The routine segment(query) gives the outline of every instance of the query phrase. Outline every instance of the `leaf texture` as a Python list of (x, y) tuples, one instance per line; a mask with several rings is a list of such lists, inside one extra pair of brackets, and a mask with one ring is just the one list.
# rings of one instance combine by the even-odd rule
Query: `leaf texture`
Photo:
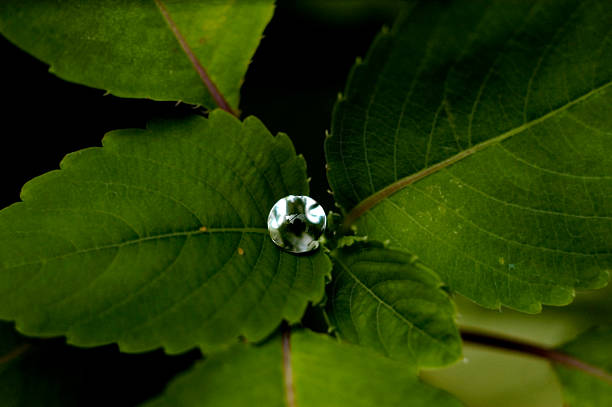
[(165, 8), (195, 57), (203, 67), (231, 106), (238, 107), (239, 91), (250, 60), (273, 13), (274, 0), (264, 0), (236, 2), (232, 0), (198, 1), (192, 0), (140, 0), (136, 1), (106, 0), (83, 1), (29, 0), (25, 1), (7, 0), (0, 2), (0, 32), (12, 42), (37, 58), (51, 65), (50, 71), (63, 79), (108, 91), (116, 96), (160, 100), (180, 101), (212, 108), (216, 105), (162, 13), (161, 7)]
[(426, 367), (442, 366), (456, 361), (461, 355), (461, 340), (454, 320), (456, 311), (447, 293), (441, 288), (442, 283), (438, 276), (418, 262), (414, 257), (402, 252), (385, 249), (377, 245), (355, 245), (333, 252), (333, 279), (328, 296), (328, 306), (333, 323), (343, 339), (373, 348), (391, 358), (406, 361), (414, 365)]
[(369, 350), (345, 343), (338, 343), (328, 337), (310, 332), (299, 332), (291, 335), (290, 354), (286, 355), (279, 337), (260, 347), (238, 345), (222, 353), (212, 355), (205, 361), (171, 383), (164, 395), (150, 403), (146, 403), (146, 407), (234, 406), (300, 407), (379, 406), (461, 406), (459, 402), (446, 393), (419, 382), (413, 369), (404, 364), (392, 361)]
[(573, 340), (560, 347), (561, 351), (589, 364), (607, 377), (596, 377), (576, 369), (571, 369), (558, 364), (554, 366), (562, 386), (563, 397), (567, 405), (575, 407), (595, 407), (612, 405), (612, 349), (610, 345), (612, 341), (612, 328), (608, 326), (599, 326), (591, 329), (583, 333)]
[(253, 116), (242, 122), (218, 109), (207, 119), (197, 116), (151, 123), (148, 129), (118, 130), (105, 135), (102, 148), (89, 148), (69, 155), (61, 162), (61, 170), (50, 172), (27, 183), (22, 190), (22, 201), (0, 211), (0, 319), (16, 320), (19, 331), (34, 336), (66, 335), (70, 343), (88, 347), (117, 341), (123, 351), (138, 352), (162, 346), (171, 354), (199, 345), (206, 349), (230, 343), (242, 335), (253, 341), (263, 339), (284, 319), (299, 321), (309, 301), (318, 302), (324, 294), (324, 279), (332, 265), (321, 251), (309, 256), (294, 256), (281, 251), (271, 242), (266, 226), (268, 211), (277, 200), (289, 194), (308, 193), (304, 158), (296, 155), (290, 140), (284, 133), (275, 137)]
[(422, 2), (413, 8), (407, 6), (391, 31), (380, 34), (364, 62), (354, 67), (344, 96), (335, 107), (331, 136), (326, 143), (329, 177), (337, 201), (347, 211), (346, 224), (356, 223), (360, 234), (379, 241), (390, 240), (391, 247), (414, 253), (452, 288), (487, 308), (499, 308), (501, 304), (526, 312), (540, 312), (541, 304), (564, 305), (572, 301), (575, 288), (600, 288), (607, 283), (612, 262), (612, 7), (603, 0), (573, 1), (548, 1), (519, 2), (509, 7), (506, 1)]

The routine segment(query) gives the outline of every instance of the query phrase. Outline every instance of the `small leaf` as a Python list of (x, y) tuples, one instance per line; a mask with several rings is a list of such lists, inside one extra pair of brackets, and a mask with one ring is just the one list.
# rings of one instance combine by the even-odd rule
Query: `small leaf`
[(88, 347), (117, 341), (124, 351), (137, 352), (162, 346), (169, 352), (181, 352), (197, 345), (207, 348), (233, 342), (241, 334), (253, 341), (263, 339), (284, 319), (299, 321), (309, 301), (318, 302), (324, 294), (324, 279), (332, 267), (323, 251), (301, 257), (281, 252), (271, 241), (266, 226), (268, 211), (280, 197), (308, 192), (304, 159), (296, 155), (288, 136), (281, 134), (274, 138), (259, 121), (251, 116), (242, 123), (224, 111), (216, 110), (206, 119), (196, 116), (182, 120), (153, 122), (147, 130), (118, 130), (105, 135), (103, 148), (90, 148), (66, 156), (59, 169), (30, 181), (22, 190), (23, 201), (0, 211), (0, 318), (17, 321), (18, 330), (32, 336), (66, 335), (70, 343)]
[(328, 306), (332, 320), (343, 339), (373, 348), (391, 358), (406, 361), (418, 366), (431, 367), (446, 365), (455, 361), (461, 356), (461, 341), (454, 319), (456, 311), (438, 276), (411, 256), (402, 252), (390, 250), (375, 246), (356, 245), (333, 252), (333, 282), (330, 287)]
[(171, 357), (159, 352), (135, 355), (120, 354), (113, 346), (88, 350), (67, 346), (59, 341), (32, 341), (16, 334), (10, 324), (0, 322), (0, 406), (5, 407), (63, 407), (132, 406), (160, 393), (168, 380), (178, 372), (191, 366), (193, 355)]
[(561, 351), (591, 365), (581, 370), (569, 368), (559, 364), (555, 364), (555, 370), (561, 382), (565, 403), (569, 406), (576, 407), (595, 407), (612, 405), (612, 327), (593, 327), (568, 343), (560, 347)]
[(282, 344), (279, 337), (259, 347), (238, 345), (222, 353), (212, 355), (205, 361), (171, 383), (163, 397), (145, 405), (150, 407), (241, 406), (291, 407), (388, 406), (461, 406), (459, 402), (446, 393), (419, 382), (413, 369), (404, 364), (387, 359), (369, 350), (352, 345), (339, 343), (326, 336), (309, 332), (298, 332), (291, 335), (291, 343)]
[(391, 31), (380, 34), (364, 62), (354, 67), (345, 94), (335, 108), (331, 136), (326, 143), (329, 177), (336, 198), (346, 211), (345, 227), (356, 222), (359, 233), (373, 240), (390, 241), (390, 247), (414, 253), (452, 288), (487, 308), (499, 308), (501, 304), (526, 312), (540, 312), (541, 304), (564, 305), (572, 301), (575, 288), (599, 288), (607, 284), (612, 263), (612, 44), (609, 40), (612, 23), (612, 9), (605, 0), (521, 1), (508, 8), (508, 2), (460, 0), (448, 3), (423, 1), (413, 8), (407, 5)]
[[(239, 90), (251, 58), (260, 41), (263, 30), (273, 14), (274, 0), (264, 0), (241, 2), (222, 0), (213, 2), (189, 0), (181, 1), (142, 0), (138, 1), (102, 0), (84, 2), (80, 0), (63, 1), (59, 4), (49, 0), (34, 1), (4, 0), (0, 3), (0, 31), (12, 42), (34, 56), (51, 65), (50, 71), (66, 80), (105, 90), (117, 96), (161, 100), (181, 101), (213, 108), (215, 103), (185, 50), (181, 47), (171, 28), (179, 29), (193, 55), (205, 69), (208, 75), (232, 107), (238, 107)], [(175, 27), (167, 22), (162, 12), (164, 7), (167, 11)]]

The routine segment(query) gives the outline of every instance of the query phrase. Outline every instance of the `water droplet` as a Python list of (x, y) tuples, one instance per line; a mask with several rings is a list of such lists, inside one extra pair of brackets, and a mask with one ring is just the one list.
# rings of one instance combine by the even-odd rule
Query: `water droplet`
[(271, 209), (268, 219), (268, 229), (272, 240), (276, 245), (285, 250), (294, 253), (304, 253), (312, 251), (319, 247), (319, 239), (325, 230), (327, 222), (325, 212), (321, 205), (311, 198), (307, 196), (290, 195), (279, 200)]

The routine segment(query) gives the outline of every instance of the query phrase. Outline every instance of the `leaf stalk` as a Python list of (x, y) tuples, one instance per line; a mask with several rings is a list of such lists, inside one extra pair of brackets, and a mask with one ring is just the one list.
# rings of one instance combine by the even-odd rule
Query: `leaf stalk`
[(514, 339), (462, 329), (461, 334), (463, 342), (491, 347), (506, 351), (517, 352), (545, 359), (551, 362), (566, 366), (567, 367), (578, 370), (604, 381), (612, 385), (612, 375), (606, 371), (574, 357), (559, 351)]

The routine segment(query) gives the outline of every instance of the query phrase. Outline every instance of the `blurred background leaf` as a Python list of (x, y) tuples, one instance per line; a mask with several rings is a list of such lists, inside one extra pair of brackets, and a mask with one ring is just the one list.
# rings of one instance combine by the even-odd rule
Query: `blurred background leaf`
[(83, 406), (100, 407), (106, 406), (131, 407), (162, 392), (166, 384), (175, 374), (192, 366), (193, 362), (201, 357), (197, 350), (178, 356), (168, 356), (159, 351), (136, 355), (121, 354), (115, 346), (110, 346), (89, 350), (80, 349), (66, 345), (60, 340), (39, 340), (23, 337), (14, 331), (12, 324), (0, 322), (0, 404), (4, 407), (79, 407)]
[[(438, 370), (430, 370), (421, 372), (421, 378), (452, 393), (471, 407), (514, 407), (518, 405), (526, 407), (561, 407), (563, 403), (560, 384), (552, 366), (545, 360), (517, 353), (504, 351), (465, 343), (464, 348), (464, 360), (449, 368)], [(544, 307), (542, 314), (530, 315), (503, 308), (499, 311), (487, 310), (458, 295), (454, 296), (459, 310), (459, 325), (464, 328), (501, 335), (551, 347), (555, 347), (572, 339), (593, 325), (612, 325), (612, 285), (600, 290), (578, 292), (575, 301), (567, 307)]]
[(346, 343), (341, 343), (330, 337), (304, 330), (292, 332), (290, 337), (276, 336), (260, 346), (237, 345), (221, 353), (211, 354), (209, 358), (176, 379), (162, 396), (145, 405), (149, 407), (249, 406), (284, 407), (342, 407), (346, 406), (365, 407), (375, 406), (388, 407), (407, 405), (414, 407), (461, 407), (460, 403), (449, 394), (424, 384), (417, 379), (414, 367), (403, 363), (393, 361), (369, 349)]

